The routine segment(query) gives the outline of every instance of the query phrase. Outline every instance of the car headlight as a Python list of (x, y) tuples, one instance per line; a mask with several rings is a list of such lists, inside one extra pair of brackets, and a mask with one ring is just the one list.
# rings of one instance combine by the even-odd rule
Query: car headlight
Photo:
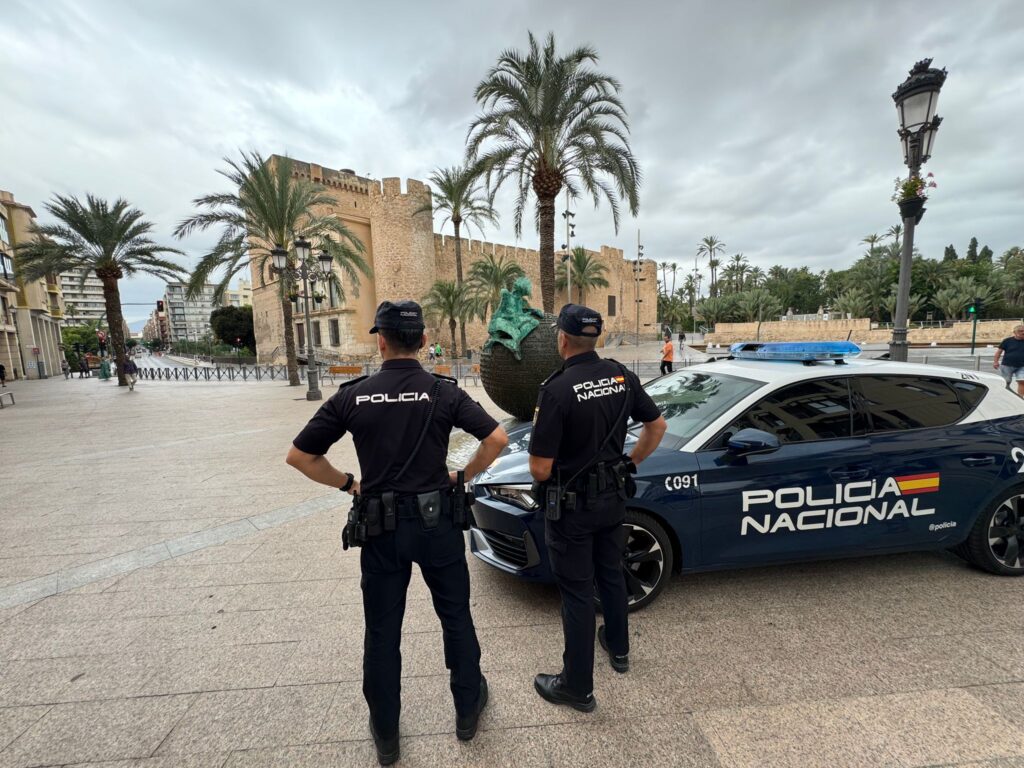
[(532, 485), (522, 484), (520, 485), (495, 485), (486, 487), (490, 496), (511, 504), (525, 510), (534, 510), (538, 508), (536, 501), (532, 492)]

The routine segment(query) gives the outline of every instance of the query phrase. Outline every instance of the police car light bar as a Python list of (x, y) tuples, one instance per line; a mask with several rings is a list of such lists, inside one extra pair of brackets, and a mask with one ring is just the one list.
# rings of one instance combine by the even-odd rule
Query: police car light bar
[(825, 341), (823, 342), (744, 342), (731, 345), (730, 354), (737, 359), (787, 361), (794, 361), (808, 363), (830, 360), (840, 364), (847, 358), (859, 355), (861, 351), (857, 345), (848, 341)]

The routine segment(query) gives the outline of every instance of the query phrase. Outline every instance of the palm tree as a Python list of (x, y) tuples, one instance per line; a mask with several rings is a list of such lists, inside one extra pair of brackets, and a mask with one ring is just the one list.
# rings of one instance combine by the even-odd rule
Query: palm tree
[(752, 266), (749, 271), (747, 277), (747, 286), (750, 288), (757, 288), (762, 286), (766, 279), (766, 275), (763, 269), (757, 266)]
[(458, 323), (464, 322), (473, 316), (478, 310), (478, 301), (468, 285), (459, 285), (452, 281), (439, 281), (434, 283), (430, 291), (423, 299), (423, 309), (428, 316), (440, 322), (448, 321), (451, 337), (452, 358), (456, 357), (456, 328)]
[(672, 285), (672, 289), (670, 295), (675, 295), (676, 287), (676, 282), (678, 267), (677, 263), (673, 262), (670, 269), (672, 276), (673, 280)]
[(664, 294), (666, 297), (670, 295), (668, 289), (667, 274), (671, 265), (666, 260), (657, 265), (662, 273), (662, 280), (659, 281)]
[(736, 290), (740, 291), (744, 290), (744, 286), (747, 274), (749, 272), (750, 266), (746, 258), (741, 252), (730, 258), (730, 265), (734, 269), (736, 285)]
[[(451, 221), (454, 229), (455, 247), (456, 285), (463, 286), (463, 272), (460, 230), (464, 224), (469, 235), (473, 226), (482, 232), (484, 223), (497, 224), (498, 217), (491, 200), (481, 189), (479, 174), (470, 166), (462, 165), (435, 170), (430, 177), (432, 188), (432, 201), (419, 209), (414, 213), (444, 213), (445, 217), (440, 224), (442, 230), (447, 221)], [(460, 339), (463, 351), (467, 348), (465, 321), (460, 324)]]
[(902, 244), (903, 226), (900, 222), (892, 226), (887, 230), (886, 234), (892, 238), (896, 249), (900, 249)]
[[(286, 158), (276, 158), (269, 162), (256, 152), (242, 152), (239, 161), (223, 158), (228, 167), (218, 172), (230, 181), (237, 191), (207, 195), (193, 201), (199, 212), (181, 222), (174, 232), (178, 238), (216, 226), (222, 227), (220, 237), (213, 249), (202, 257), (193, 272), (189, 284), (189, 295), (198, 295), (214, 272), (222, 271), (222, 279), (215, 285), (214, 300), (218, 302), (236, 274), (248, 269), (259, 272), (261, 286), (274, 277), (269, 269), (272, 249), (276, 244), (286, 248), (300, 235), (308, 239), (314, 248), (325, 250), (332, 256), (335, 266), (348, 277), (357, 295), (361, 275), (370, 276), (371, 270), (364, 257), (365, 247), (358, 237), (336, 216), (317, 212), (320, 207), (334, 207), (337, 201), (322, 187), (310, 181), (292, 177), (292, 162)], [(285, 348), (290, 385), (299, 386), (292, 307), (288, 294), (297, 290), (289, 271), (285, 271), (278, 282), (283, 319)], [(346, 294), (336, 273), (332, 271), (331, 281), (343, 302)], [(294, 264), (294, 254), (289, 250), (289, 262)]]
[(507, 259), (504, 255), (497, 260), (493, 253), (485, 255), (483, 259), (473, 262), (470, 267), (469, 283), (479, 296), (481, 321), (486, 322), (488, 311), (496, 309), (500, 302), (502, 288), (511, 290), (515, 280), (525, 274), (522, 268), (515, 262)]
[(743, 318), (749, 322), (760, 322), (767, 319), (774, 319), (776, 315), (781, 314), (782, 306), (778, 299), (766, 289), (754, 289), (739, 294), (735, 297), (737, 309)]
[[(578, 292), (580, 304), (586, 304), (586, 293), (589, 288), (602, 287), (608, 287), (609, 283), (604, 276), (607, 271), (607, 267), (591, 255), (585, 248), (577, 246), (573, 248), (571, 258), (571, 273), (572, 285)], [(557, 268), (556, 288), (561, 291), (567, 287), (566, 262), (560, 262)]]
[(712, 297), (717, 295), (716, 278), (716, 270), (719, 265), (717, 255), (725, 250), (726, 245), (722, 242), (718, 240), (716, 236), (705, 236), (698, 246), (696, 253), (698, 257), (707, 257), (711, 274), (711, 280), (709, 288), (709, 293)]
[(572, 199), (586, 192), (597, 206), (603, 196), (609, 202), (616, 232), (620, 221), (619, 200), (625, 200), (632, 215), (638, 212), (641, 172), (629, 146), (627, 114), (618, 94), (619, 81), (587, 66), (598, 61), (597, 51), (588, 46), (577, 47), (564, 56), (556, 55), (554, 35), (549, 33), (543, 47), (530, 32), (528, 51), (506, 50), (475, 90), (475, 97), (483, 111), (469, 127), (467, 155), (477, 160), (493, 191), (512, 178), (517, 192), (514, 216), (515, 234), (521, 236), (522, 222), (531, 190), (537, 199), (535, 213), (539, 233), (540, 275), (543, 310), (554, 311), (555, 277), (554, 252), (555, 199), (564, 186)]
[(947, 321), (954, 321), (959, 319), (961, 313), (968, 305), (973, 298), (973, 294), (963, 292), (956, 287), (948, 287), (937, 290), (931, 301)]
[[(925, 297), (919, 294), (913, 293), (909, 295), (907, 317), (908, 321), (912, 320), (913, 316), (920, 311), (927, 301)], [(898, 288), (898, 284), (892, 284), (890, 293), (884, 298), (883, 305), (891, 318), (895, 318)]]
[(734, 315), (735, 309), (735, 305), (732, 297), (708, 297), (696, 305), (696, 312), (698, 317), (704, 320), (713, 328), (717, 323), (729, 320)]
[(179, 279), (186, 273), (183, 267), (162, 257), (166, 254), (181, 254), (180, 250), (156, 244), (149, 236), (154, 225), (143, 219), (143, 213), (123, 199), (117, 199), (113, 204), (88, 194), (84, 204), (75, 197), (56, 195), (43, 206), (58, 222), (54, 224), (42, 225), (32, 224), (31, 233), (36, 239), (16, 247), (18, 275), (27, 282), (68, 271), (81, 271), (83, 281), (92, 272), (101, 280), (112, 348), (116, 361), (119, 386), (128, 385), (124, 374), (125, 352), (124, 326), (118, 280), (142, 272), (169, 281)]
[(697, 280), (695, 274), (689, 273), (686, 277), (680, 289), (680, 293), (685, 295), (692, 314), (696, 303), (697, 289)]
[(834, 298), (831, 304), (832, 311), (841, 315), (849, 314), (854, 318), (860, 318), (869, 316), (874, 312), (872, 296), (866, 291), (860, 288), (854, 287), (848, 289)]

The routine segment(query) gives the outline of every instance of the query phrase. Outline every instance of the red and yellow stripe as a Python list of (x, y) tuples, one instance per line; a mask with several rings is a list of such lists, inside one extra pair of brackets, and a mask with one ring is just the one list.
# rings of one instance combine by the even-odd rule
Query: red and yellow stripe
[(934, 492), (938, 491), (940, 486), (940, 474), (936, 472), (896, 477), (894, 478), (900, 488), (901, 494), (906, 495)]

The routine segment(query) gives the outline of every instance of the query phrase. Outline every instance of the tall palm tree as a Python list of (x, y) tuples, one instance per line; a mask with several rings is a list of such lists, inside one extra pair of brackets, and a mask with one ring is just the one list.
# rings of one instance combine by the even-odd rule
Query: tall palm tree
[(901, 248), (903, 232), (903, 224), (899, 223), (893, 225), (887, 230), (886, 234), (892, 238), (897, 249)]
[(663, 292), (666, 297), (670, 295), (668, 288), (667, 274), (671, 265), (666, 260), (658, 264), (658, 268), (661, 270), (662, 276), (660, 283)]
[(686, 276), (680, 289), (680, 293), (685, 295), (692, 314), (695, 306), (697, 294), (697, 280), (695, 274), (691, 273)]
[(868, 246), (868, 252), (871, 253), (875, 250), (878, 244), (882, 239), (882, 237), (876, 233), (871, 233), (863, 238), (860, 242)]
[(760, 287), (764, 284), (766, 277), (764, 270), (760, 267), (756, 266), (751, 266), (747, 276), (747, 287), (752, 288), (756, 288)]
[[(338, 217), (316, 211), (321, 207), (334, 207), (337, 201), (322, 187), (308, 180), (292, 177), (292, 162), (285, 157), (268, 161), (257, 152), (242, 152), (239, 161), (223, 158), (228, 167), (218, 172), (231, 182), (235, 191), (206, 195), (193, 201), (199, 212), (181, 222), (174, 232), (178, 238), (216, 226), (221, 228), (220, 238), (212, 250), (203, 256), (192, 273), (189, 284), (189, 295), (198, 295), (213, 273), (220, 272), (223, 276), (214, 288), (214, 300), (219, 301), (235, 275), (249, 268), (259, 272), (261, 286), (275, 276), (270, 270), (271, 250), (277, 245), (289, 248), (296, 237), (303, 236), (318, 250), (325, 250), (332, 256), (336, 269), (349, 278), (357, 294), (361, 275), (370, 276), (371, 270), (364, 257), (365, 245)], [(297, 288), (287, 270), (278, 280), (289, 381), (294, 387), (299, 385), (292, 307), (288, 294)], [(345, 292), (336, 272), (332, 271), (331, 282), (344, 302)], [(295, 254), (289, 249), (289, 263), (294, 264)]]
[(456, 330), (457, 324), (471, 318), (478, 310), (478, 301), (468, 285), (459, 285), (453, 281), (436, 281), (430, 291), (423, 299), (423, 309), (428, 316), (441, 322), (448, 321), (451, 337), (451, 356), (456, 358)]
[(625, 200), (632, 215), (638, 213), (641, 172), (629, 146), (627, 113), (619, 97), (619, 81), (588, 66), (598, 61), (597, 51), (588, 46), (577, 47), (565, 55), (557, 55), (553, 33), (548, 35), (543, 45), (530, 32), (528, 51), (505, 50), (474, 92), (482, 111), (470, 125), (466, 154), (477, 161), (493, 191), (512, 178), (517, 194), (514, 215), (515, 234), (519, 237), (531, 190), (536, 199), (535, 213), (539, 235), (540, 275), (543, 310), (554, 311), (555, 278), (554, 247), (555, 199), (564, 186), (574, 200), (584, 192), (598, 205), (602, 196), (609, 202), (616, 232), (620, 221), (619, 200)]
[[(460, 229), (464, 224), (469, 235), (473, 226), (482, 232), (484, 223), (497, 224), (498, 216), (492, 205), (492, 200), (482, 190), (479, 173), (468, 164), (435, 170), (429, 178), (432, 188), (432, 201), (419, 209), (414, 213), (441, 213), (445, 215), (440, 225), (441, 230), (450, 219), (454, 229), (455, 247), (456, 285), (463, 286), (463, 271)], [(460, 339), (463, 351), (467, 348), (465, 321), (460, 322)]]
[(36, 240), (18, 245), (16, 270), (21, 278), (30, 281), (67, 271), (81, 271), (81, 281), (93, 273), (101, 280), (112, 349), (116, 360), (119, 386), (128, 385), (124, 374), (125, 352), (124, 324), (119, 289), (119, 279), (144, 272), (168, 281), (179, 279), (186, 273), (183, 267), (162, 257), (166, 254), (181, 254), (180, 250), (156, 244), (149, 236), (155, 225), (143, 219), (144, 214), (121, 198), (112, 203), (88, 194), (84, 203), (75, 197), (57, 195), (43, 206), (58, 222), (54, 224), (33, 225), (31, 231)]
[(716, 277), (716, 271), (719, 263), (717, 256), (725, 250), (726, 245), (713, 235), (703, 237), (698, 247), (696, 253), (698, 257), (704, 257), (708, 259), (709, 267), (711, 271), (711, 281), (709, 287), (709, 295), (713, 297), (717, 295)]
[(673, 262), (671, 266), (670, 270), (672, 274), (672, 289), (670, 295), (674, 296), (676, 289), (676, 283), (678, 268), (678, 263)]
[[(598, 287), (608, 287), (609, 283), (604, 276), (607, 271), (607, 267), (591, 255), (585, 248), (578, 246), (573, 248), (571, 256), (571, 275), (572, 285), (577, 291), (580, 304), (586, 304), (586, 293), (588, 289)], [(567, 262), (560, 262), (557, 268), (556, 288), (560, 290), (565, 289), (568, 283), (567, 276)]]
[(488, 311), (496, 310), (500, 302), (502, 288), (511, 290), (515, 280), (525, 274), (521, 266), (504, 256), (497, 259), (493, 253), (485, 255), (483, 259), (473, 262), (470, 267), (470, 275), (469, 282), (480, 298), (480, 316), (482, 321), (486, 323)]

